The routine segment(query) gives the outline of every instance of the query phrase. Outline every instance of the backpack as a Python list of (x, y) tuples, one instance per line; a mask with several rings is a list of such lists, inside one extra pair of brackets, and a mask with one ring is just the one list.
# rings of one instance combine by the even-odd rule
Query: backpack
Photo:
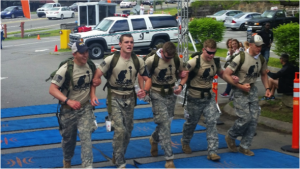
[[(111, 106), (112, 102), (111, 89), (118, 89), (133, 90), (134, 94), (135, 101), (135, 105), (137, 105), (137, 98), (136, 93), (134, 89), (135, 88), (126, 88), (114, 87), (109, 84), (109, 80), (112, 74), (113, 70), (117, 64), (120, 57), (120, 53), (119, 51), (115, 51), (113, 54), (112, 52), (113, 56), (111, 63), (110, 61), (110, 66), (109, 70), (105, 73), (103, 75), (107, 80), (106, 84), (104, 85), (103, 89), (105, 92), (105, 88), (108, 87), (107, 102), (107, 107), (109, 115), (110, 115), (112, 111), (112, 107)], [(131, 57), (133, 61), (135, 69), (137, 70), (136, 75), (136, 77), (140, 69), (140, 63), (138, 58), (134, 52), (132, 52)], [(111, 56), (112, 55), (107, 55), (104, 59), (109, 56)]]
[[(74, 88), (73, 75), (74, 62), (73, 59), (75, 58), (71, 57), (65, 60), (60, 63), (58, 69), (54, 71), (51, 73), (49, 78), (45, 80), (46, 82), (51, 79), (53, 79), (53, 78), (60, 67), (67, 63), (67, 68), (65, 76), (65, 80), (62, 86), (59, 88), (62, 93), (64, 91), (62, 90), (67, 90), (67, 97), (68, 97), (70, 90), (70, 83)], [(96, 67), (94, 63), (89, 59), (88, 58), (87, 63), (92, 71), (92, 76), (93, 78), (96, 70)]]
[[(186, 97), (188, 89), (189, 88), (192, 86), (190, 84), (192, 80), (197, 75), (199, 70), (201, 67), (201, 59), (200, 59), (202, 52), (197, 52), (193, 53), (190, 57), (191, 58), (195, 58), (193, 57), (198, 56), (196, 60), (196, 65), (192, 72), (191, 70), (189, 73), (187, 83), (186, 81), (187, 86), (185, 90), (185, 94), (184, 98), (183, 107), (184, 107), (186, 101)], [(216, 67), (220, 67), (220, 58), (213, 58), (214, 62), (216, 66)], [(202, 93), (203, 95), (203, 92)]]
[[(240, 71), (241, 67), (245, 61), (245, 53), (246, 52), (242, 51), (240, 52), (239, 53), (240, 57), (240, 61), (239, 65), (236, 70), (235, 69), (234, 75), (238, 75), (239, 71)], [(263, 55), (260, 54), (259, 56), (262, 66), (264, 64), (265, 60), (263, 56)]]
[(240, 54), (240, 52), (238, 53), (229, 57), (231, 58), (227, 61), (225, 63), (223, 68), (226, 68), (233, 60), (236, 56)]

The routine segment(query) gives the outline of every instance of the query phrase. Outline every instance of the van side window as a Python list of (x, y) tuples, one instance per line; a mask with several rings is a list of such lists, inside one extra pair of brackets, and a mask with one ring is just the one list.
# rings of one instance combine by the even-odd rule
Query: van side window
[(115, 31), (114, 32), (129, 31), (129, 27), (128, 22), (127, 20), (118, 20), (120, 21), (116, 21), (116, 22), (111, 29)]
[(147, 29), (145, 21), (142, 17), (141, 19), (131, 19), (132, 24), (133, 28), (133, 30), (138, 30)]
[(172, 16), (163, 16), (159, 17), (149, 17), (150, 21), (152, 25), (153, 29), (158, 28), (164, 28), (173, 27), (177, 27), (177, 23), (176, 19)]

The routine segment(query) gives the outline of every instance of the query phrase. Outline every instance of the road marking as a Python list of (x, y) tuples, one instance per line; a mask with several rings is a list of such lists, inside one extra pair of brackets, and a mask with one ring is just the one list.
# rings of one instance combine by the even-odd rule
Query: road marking
[(35, 52), (42, 52), (50, 49), (43, 49), (41, 50), (35, 50)]
[(7, 77), (1, 77), (1, 80), (9, 78)]
[(41, 43), (48, 43), (48, 42), (61, 41), (58, 39), (56, 40), (49, 41), (41, 42), (30, 43), (15, 45), (5, 46), (3, 47), (8, 47), (21, 46), (34, 44)]

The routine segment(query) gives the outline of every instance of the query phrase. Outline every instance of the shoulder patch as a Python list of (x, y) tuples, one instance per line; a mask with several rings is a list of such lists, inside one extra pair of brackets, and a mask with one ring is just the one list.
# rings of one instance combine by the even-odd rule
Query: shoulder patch
[(104, 61), (99, 65), (102, 67), (104, 67), (106, 64), (106, 62)]
[(63, 78), (61, 75), (57, 74), (56, 73), (53, 79), (54, 80), (58, 82), (59, 84), (60, 82)]
[(230, 65), (233, 69), (234, 68), (237, 66), (237, 63), (233, 62), (231, 62)]

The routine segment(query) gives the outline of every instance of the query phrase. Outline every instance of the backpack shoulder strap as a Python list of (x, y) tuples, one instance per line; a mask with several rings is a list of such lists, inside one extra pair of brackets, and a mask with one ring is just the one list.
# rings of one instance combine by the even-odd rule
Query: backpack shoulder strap
[(155, 53), (154, 59), (152, 65), (150, 72), (151, 72), (151, 75), (153, 75), (155, 69), (158, 65), (159, 61), (159, 56)]
[[(96, 69), (96, 67), (93, 61), (89, 59), (88, 59), (87, 63), (92, 71), (92, 79), (93, 79)], [(91, 82), (92, 84), (92, 81)]]
[(177, 52), (174, 58), (174, 61), (176, 69), (176, 73), (179, 69), (180, 65), (180, 60), (177, 54)]
[(138, 58), (135, 53), (132, 52), (131, 56), (136, 70), (137, 72), (136, 73), (136, 77), (138, 73), (140, 68), (140, 63)]
[(220, 67), (220, 58), (213, 58), (214, 60), (214, 62), (217, 68)]
[(71, 86), (74, 87), (73, 76), (74, 61), (70, 59), (67, 62), (67, 69), (65, 75), (65, 80), (62, 86), (61, 90), (64, 91), (62, 90), (67, 89), (67, 91), (68, 91), (66, 96), (68, 97), (69, 93), (71, 89)]
[(262, 66), (265, 62), (265, 59), (263, 55), (261, 54), (259, 56)]
[(114, 69), (117, 64), (118, 61), (120, 57), (120, 52), (116, 51), (113, 56), (112, 60), (111, 61), (109, 70), (108, 70), (110, 73), (109, 77), (106, 79), (109, 79), (111, 74), (112, 74), (113, 69)]
[(240, 71), (241, 67), (245, 61), (245, 54), (242, 50), (239, 54), (240, 54), (240, 62), (238, 67), (235, 72), (236, 75), (239, 71)]

